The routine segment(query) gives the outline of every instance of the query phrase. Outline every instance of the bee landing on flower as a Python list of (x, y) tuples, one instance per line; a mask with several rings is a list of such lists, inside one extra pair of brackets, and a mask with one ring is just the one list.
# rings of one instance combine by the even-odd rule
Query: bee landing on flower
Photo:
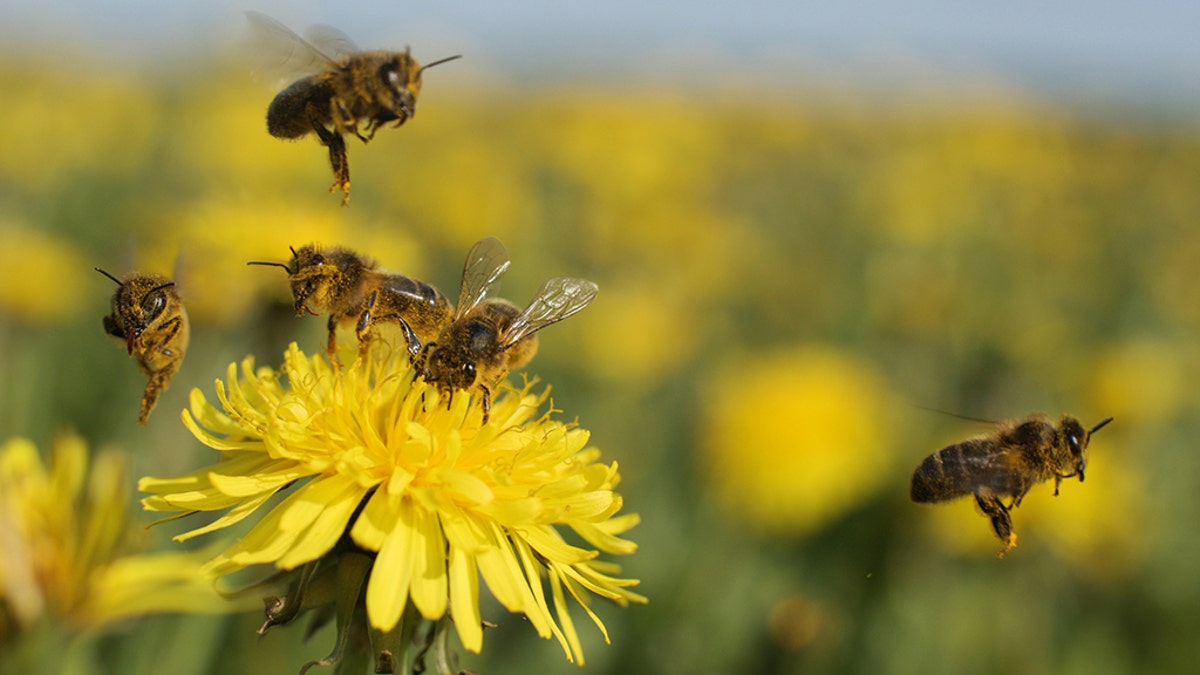
[[(415, 375), (408, 355), (380, 340), (364, 358), (337, 369), (322, 355), (308, 356), (292, 343), (279, 370), (256, 367), (252, 358), (230, 365), (226, 382), (217, 381), (218, 407), (194, 390), (182, 421), (202, 443), (223, 453), (216, 464), (176, 478), (142, 478), (143, 505), (150, 511), (225, 511), (216, 521), (176, 537), (181, 541), (257, 517), (247, 534), (205, 566), (207, 574), (218, 578), (255, 565), (273, 565), (289, 592), (268, 600), (266, 629), (312, 609), (315, 621), (337, 618), (338, 645), (322, 665), (361, 657), (346, 645), (369, 643), (377, 672), (406, 672), (410, 645), (422, 624), (438, 650), (452, 625), (465, 648), (478, 653), (482, 647), (479, 578), (508, 611), (525, 614), (542, 638), (557, 637), (569, 661), (584, 661), (566, 598), (573, 597), (607, 637), (603, 624), (588, 606), (589, 593), (623, 605), (647, 600), (629, 589), (638, 581), (614, 576), (617, 566), (597, 560), (599, 553), (630, 554), (637, 546), (620, 536), (639, 522), (636, 514), (621, 515), (618, 465), (599, 464), (600, 452), (588, 446), (588, 431), (555, 420), (545, 406), (549, 392), (534, 393), (532, 383), (499, 391), (486, 418), (466, 395), (450, 398)], [(563, 526), (578, 535), (578, 546), (564, 539)], [(268, 505), (272, 498), (290, 488), (290, 495)]]

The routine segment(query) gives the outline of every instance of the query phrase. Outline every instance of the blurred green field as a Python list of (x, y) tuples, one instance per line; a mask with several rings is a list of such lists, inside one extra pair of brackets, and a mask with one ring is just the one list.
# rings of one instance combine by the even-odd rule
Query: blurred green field
[[(235, 66), (213, 61), (149, 75), (99, 62), (27, 60), (0, 59), (0, 243), (0, 439), (28, 436), (44, 449), (58, 430), (75, 429), (94, 447), (117, 446), (133, 454), (135, 476), (182, 474), (213, 460), (178, 420), (192, 387), (210, 392), (228, 364), (248, 354), (275, 366), (293, 339), (310, 352), (321, 350), (325, 320), (295, 317), (282, 272), (245, 262), (288, 259), (288, 248), (315, 241), (367, 251), (386, 267), (432, 282), (454, 298), (466, 249), (486, 235), (503, 239), (513, 260), (502, 294), (522, 304), (546, 277), (572, 275), (596, 280), (602, 292), (587, 311), (544, 332), (540, 354), (527, 370), (553, 385), (555, 405), (592, 432), (592, 442), (621, 467), (626, 511), (641, 513), (638, 553), (618, 561), (651, 603), (623, 609), (596, 603), (613, 641), (582, 625), (587, 666), (579, 672), (526, 624), (491, 602), (483, 654), (462, 656), (474, 672), (705, 673), (1116, 673), (1185, 672), (1200, 662), (1200, 539), (1200, 458), (1197, 454), (1200, 315), (1195, 269), (1200, 260), (1200, 115), (1179, 109), (1154, 116), (1067, 107), (1004, 87), (872, 97), (831, 88), (717, 82), (705, 91), (656, 83), (513, 83), (471, 68), (431, 70), (414, 120), (349, 149), (353, 190), (348, 209), (332, 194), (326, 152), (312, 138), (290, 144), (267, 136), (263, 116), (273, 92)], [(927, 453), (988, 428), (923, 408), (992, 419), (1044, 412), (1115, 420), (1093, 442), (1086, 483), (1038, 486), (1013, 514), (1021, 545), (1001, 560), (986, 520), (966, 501), (931, 508), (908, 502), (910, 472)], [(69, 650), (38, 632), (9, 637), (0, 651), (0, 672), (64, 660), (63, 673), (291, 673), (330, 650), (330, 629), (303, 643), (299, 626), (256, 638), (261, 612), (227, 617), (154, 617), (87, 634)], [(174, 275), (193, 321), (190, 353), (145, 429), (134, 424), (145, 377), (100, 326), (114, 287), (90, 267)], [(167, 550), (179, 524), (149, 530), (148, 546)]]

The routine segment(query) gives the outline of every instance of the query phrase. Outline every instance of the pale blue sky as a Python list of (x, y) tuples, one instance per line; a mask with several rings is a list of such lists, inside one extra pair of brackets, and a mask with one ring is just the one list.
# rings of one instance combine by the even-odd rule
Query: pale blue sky
[(1088, 0), (979, 2), (862, 0), (838, 3), (785, 1), (705, 2), (608, 0), (582, 3), (521, 0), (510, 2), (414, 2), (374, 0), (287, 2), (281, 0), (188, 2), (143, 0), (4, 0), (0, 38), (6, 45), (61, 44), (158, 59), (196, 52), (231, 39), (244, 29), (243, 10), (260, 10), (299, 30), (313, 23), (329, 23), (342, 29), (364, 47), (400, 47), (408, 43), (427, 60), (455, 52), (515, 75), (672, 75), (701, 80), (711, 69), (787, 77), (799, 74), (895, 83), (908, 77), (972, 79), (980, 74), (996, 75), (1046, 90), (1135, 98), (1150, 96), (1200, 102), (1200, 2), (1185, 0), (1150, 2)]

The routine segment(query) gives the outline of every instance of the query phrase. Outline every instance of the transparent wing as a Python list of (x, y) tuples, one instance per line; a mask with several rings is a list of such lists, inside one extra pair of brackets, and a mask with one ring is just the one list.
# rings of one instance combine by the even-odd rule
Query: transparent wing
[(331, 58), (337, 60), (354, 53), (362, 51), (351, 38), (341, 31), (331, 26), (323, 24), (317, 24), (306, 30), (305, 35), (310, 43), (321, 52)]
[(247, 46), (258, 65), (256, 69), (260, 77), (270, 80), (290, 80), (338, 65), (333, 57), (274, 19), (257, 12), (247, 11), (246, 15), (251, 31), (251, 43)]
[(501, 348), (506, 348), (545, 327), (569, 317), (585, 308), (595, 297), (598, 292), (598, 286), (593, 282), (579, 278), (560, 277), (551, 279), (544, 283), (526, 309), (516, 318), (499, 340)]
[(468, 253), (464, 266), (457, 309), (455, 315), (456, 319), (466, 314), (486, 298), (491, 287), (506, 271), (510, 264), (507, 252), (502, 243), (493, 236), (477, 242)]

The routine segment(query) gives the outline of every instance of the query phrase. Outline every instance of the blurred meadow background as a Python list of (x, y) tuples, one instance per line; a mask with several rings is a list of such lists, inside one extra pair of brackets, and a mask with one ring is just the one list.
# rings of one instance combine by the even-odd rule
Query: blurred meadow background
[[(1182, 2), (1131, 17), (1108, 4), (1071, 26), (1064, 16), (910, 15), (894, 7), (862, 25), (777, 3), (687, 15), (616, 2), (606, 20), (530, 2), (513, 9), (359, 6), (190, 5), (172, 18), (139, 5), (93, 15), (72, 5), (13, 21), (0, 56), (0, 438), (29, 437), (45, 452), (56, 434), (72, 429), (94, 449), (116, 447), (131, 454), (131, 477), (185, 473), (213, 460), (178, 420), (193, 387), (212, 395), (213, 381), (244, 355), (277, 366), (289, 341), (320, 352), (325, 319), (295, 317), (283, 272), (245, 262), (289, 259), (289, 245), (344, 244), (456, 297), (463, 256), (477, 239), (499, 236), (514, 261), (501, 294), (522, 305), (547, 277), (572, 274), (597, 281), (602, 292), (585, 312), (542, 333), (542, 350), (526, 372), (552, 384), (554, 401), (622, 471), (625, 511), (641, 513), (637, 553), (618, 561), (651, 603), (623, 609), (596, 603), (612, 645), (577, 612), (588, 664), (581, 670), (492, 601), (483, 654), (460, 656), (477, 673), (1100, 673), (1186, 672), (1200, 662), (1200, 452), (1200, 307), (1196, 269), (1200, 261), (1200, 57), (1174, 30), (1195, 23)], [(411, 46), (422, 62), (462, 52), (465, 58), (427, 72), (415, 119), (364, 144), (348, 140), (353, 189), (350, 207), (338, 206), (324, 147), (268, 137), (263, 115), (274, 93), (235, 47), (245, 9), (261, 9), (294, 29), (329, 22), (370, 48)], [(261, 610), (223, 616), (157, 616), (78, 630), (70, 648), (45, 626), (0, 635), (0, 671), (108, 673), (292, 673), (330, 650), (330, 628), (303, 643), (299, 625), (256, 638)], [(1037, 486), (1013, 514), (1020, 545), (1000, 561), (989, 524), (968, 500), (934, 507), (909, 503), (910, 473), (929, 452), (989, 428), (928, 409), (987, 419), (1070, 412), (1087, 424), (1116, 417), (1093, 441), (1086, 483)], [(91, 268), (173, 275), (193, 323), (187, 359), (144, 429), (134, 423), (145, 377), (100, 326), (115, 287)], [(187, 526), (170, 522), (137, 534), (146, 550), (182, 549), (168, 540)], [(52, 613), (42, 623), (75, 624)]]

